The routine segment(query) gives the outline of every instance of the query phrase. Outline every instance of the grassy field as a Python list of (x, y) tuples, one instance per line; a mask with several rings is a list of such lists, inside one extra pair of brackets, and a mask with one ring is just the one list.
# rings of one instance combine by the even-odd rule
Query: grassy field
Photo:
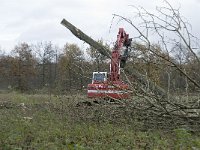
[(60, 96), (38, 95), (40, 94), (30, 95), (13, 92), (11, 93), (0, 93), (0, 150), (9, 150), (13, 149), (18, 150), (26, 149), (30, 150), (47, 149), (53, 150), (66, 149), (86, 150), (95, 149), (156, 149), (200, 149), (200, 136), (199, 132), (190, 131), (184, 128), (176, 127), (166, 129), (158, 125), (159, 123), (152, 124), (140, 119), (141, 114), (134, 110), (134, 107), (121, 106), (121, 104), (93, 104), (91, 105), (83, 102), (88, 99), (83, 95)]

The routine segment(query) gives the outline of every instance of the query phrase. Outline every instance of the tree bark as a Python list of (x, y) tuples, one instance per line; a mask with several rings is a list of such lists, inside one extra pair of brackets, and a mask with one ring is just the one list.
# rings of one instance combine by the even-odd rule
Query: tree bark
[(82, 40), (87, 43), (91, 46), (98, 50), (100, 54), (101, 53), (103, 55), (109, 57), (107, 58), (111, 58), (111, 52), (104, 46), (100, 44), (94, 40), (84, 33), (79, 29), (77, 28), (69, 22), (67, 20), (63, 19), (61, 22), (61, 24), (70, 30), (75, 36), (81, 40)]
[[(67, 20), (63, 19), (61, 23), (63, 25), (71, 31), (75, 36), (81, 40), (82, 40), (87, 43), (91, 46), (95, 48), (97, 50), (103, 55), (109, 58), (111, 58), (111, 54), (110, 50), (106, 48), (106, 47), (102, 45), (97, 42), (81, 31), (81, 30), (77, 28), (69, 22)], [(164, 89), (157, 85), (149, 79), (146, 79), (146, 77), (138, 72), (136, 69), (129, 70), (125, 68), (126, 69), (124, 69), (126, 73), (133, 75), (136, 80), (143, 84), (147, 84), (145, 83), (149, 82), (149, 88), (156, 94), (164, 98), (167, 98), (167, 93)]]

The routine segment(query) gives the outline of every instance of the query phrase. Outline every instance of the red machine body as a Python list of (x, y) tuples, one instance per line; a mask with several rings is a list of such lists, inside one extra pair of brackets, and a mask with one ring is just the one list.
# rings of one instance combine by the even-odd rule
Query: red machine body
[[(126, 33), (123, 28), (119, 28), (119, 31), (117, 36), (117, 40), (111, 55), (110, 72), (108, 75), (107, 72), (93, 72), (93, 76), (92, 83), (90, 84), (88, 84), (88, 97), (91, 98), (96, 98), (100, 97), (103, 98), (122, 99), (130, 97), (127, 91), (129, 86), (120, 79), (120, 69), (120, 65), (123, 65), (122, 67), (124, 67), (124, 62), (125, 63), (128, 56), (128, 47), (130, 46), (131, 40), (130, 38), (129, 40), (129, 35), (127, 34)], [(122, 54), (123, 52), (123, 56)]]

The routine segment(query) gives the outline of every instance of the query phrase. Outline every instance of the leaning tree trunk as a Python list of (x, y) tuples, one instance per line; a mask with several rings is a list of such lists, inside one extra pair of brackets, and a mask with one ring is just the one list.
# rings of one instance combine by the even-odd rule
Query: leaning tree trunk
[[(61, 23), (63, 25), (71, 31), (75, 36), (81, 40), (82, 40), (87, 43), (91, 46), (95, 48), (97, 50), (103, 55), (109, 58), (111, 58), (111, 54), (110, 50), (106, 48), (106, 47), (99, 43), (94, 40), (84, 33), (79, 29), (77, 28), (69, 22), (67, 20), (63, 19)], [(156, 94), (162, 97), (163, 98), (167, 98), (167, 92), (162, 88), (157, 85), (153, 82), (148, 79), (143, 75), (139, 73), (136, 69), (132, 69), (132, 70), (125, 69), (125, 72), (129, 74), (133, 75), (136, 80), (143, 84), (149, 83), (149, 88)]]
[(84, 33), (79, 29), (77, 28), (69, 22), (67, 20), (63, 19), (61, 23), (63, 25), (71, 31), (75, 36), (81, 40), (82, 40), (90, 45), (99, 51), (99, 53), (101, 53), (103, 55), (109, 57), (107, 58), (111, 58), (111, 52), (104, 46), (100, 44), (94, 40)]

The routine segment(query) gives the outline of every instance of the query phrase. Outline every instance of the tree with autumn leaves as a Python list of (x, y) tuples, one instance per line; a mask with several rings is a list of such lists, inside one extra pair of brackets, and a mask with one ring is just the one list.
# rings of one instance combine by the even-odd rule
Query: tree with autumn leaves
[(36, 67), (36, 63), (37, 63), (36, 59), (33, 54), (31, 47), (26, 43), (22, 43), (18, 45), (12, 50), (11, 55), (1, 57), (1, 64), (2, 78), (6, 78), (8, 82), (8, 84), (15, 88), (20, 90), (22, 91), (26, 91), (31, 88), (32, 80), (36, 75), (37, 74)]

